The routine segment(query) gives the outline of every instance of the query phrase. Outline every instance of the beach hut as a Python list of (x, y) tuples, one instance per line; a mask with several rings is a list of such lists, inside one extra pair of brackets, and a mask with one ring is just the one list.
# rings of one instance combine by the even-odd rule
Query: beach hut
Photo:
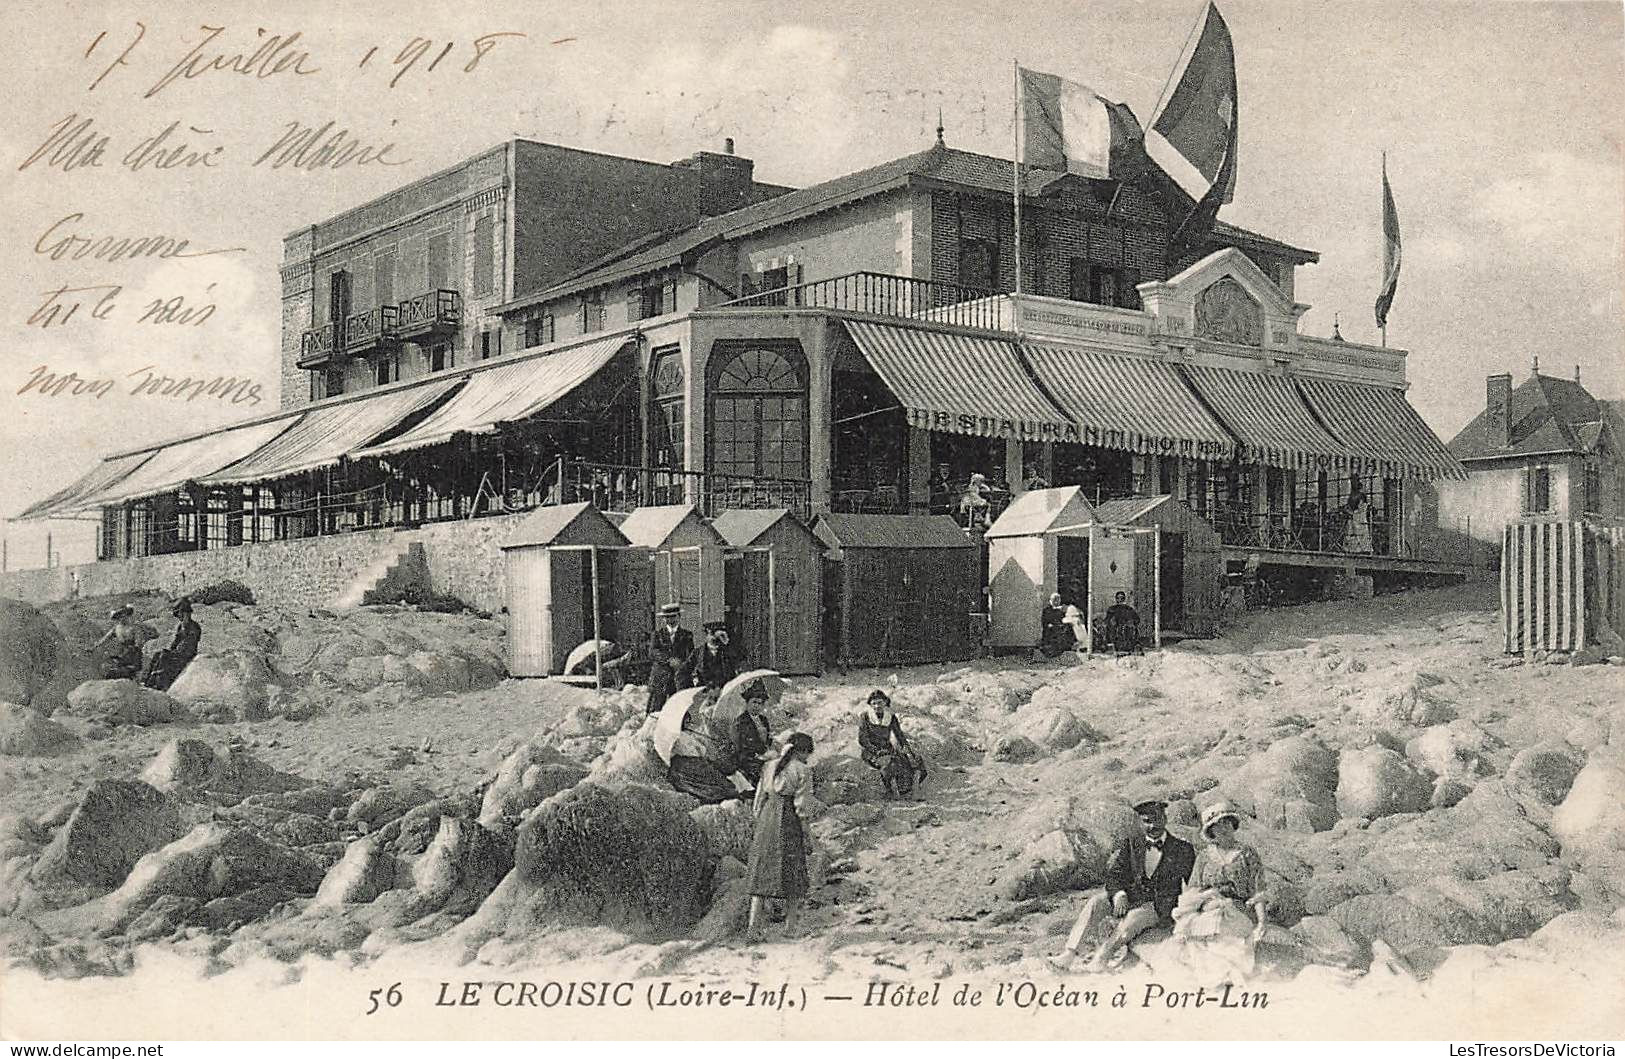
[(825, 566), (826, 635), (835, 642), (825, 644), (826, 653), (842, 666), (893, 665), (969, 659), (974, 653), (969, 615), (979, 609), (981, 556), (978, 546), (954, 520), (946, 515), (820, 514), (812, 529), (829, 549)]
[(1221, 537), (1216, 529), (1183, 502), (1169, 495), (1108, 500), (1096, 507), (1097, 521), (1105, 525), (1156, 529), (1158, 536), (1156, 547), (1160, 587), (1159, 622), (1162, 633), (1176, 632), (1187, 637), (1210, 637), (1217, 633), (1224, 568)]
[[(1179, 621), (1203, 630), (1189, 635), (1209, 634), (1217, 608), (1219, 553), (1213, 529), (1171, 497), (1140, 497), (1092, 506), (1077, 486), (1029, 491), (1016, 499), (986, 532), (991, 606), (992, 645), (996, 648), (1024, 648), (1036, 645), (1041, 637), (1041, 612), (1053, 592), (1082, 608), (1092, 624), (1100, 619), (1119, 591), (1140, 614), (1145, 638), (1160, 643), (1162, 617), (1174, 606), (1166, 597), (1177, 593)], [(1180, 536), (1178, 569), (1162, 561), (1163, 528), (1157, 519), (1160, 512)], [(1165, 586), (1164, 573), (1178, 578)]]
[(589, 639), (620, 640), (617, 614), (647, 614), (648, 605), (641, 596), (646, 578), (626, 575), (621, 557), (629, 542), (604, 515), (588, 503), (539, 507), (518, 523), (502, 546), (506, 567), (506, 597), (509, 620), (507, 640), (509, 673), (515, 677), (561, 674), (571, 649)]
[(733, 509), (720, 512), (710, 523), (727, 545), (724, 572), (725, 619), (744, 666), (772, 668), (785, 673), (814, 673), (820, 669), (820, 654), (823, 544), (787, 508), (768, 509)]
[(1573, 520), (1525, 518), (1504, 526), (1500, 576), (1501, 610), (1505, 653), (1532, 653), (1537, 650), (1570, 652), (1599, 647), (1606, 653), (1617, 653), (1621, 637), (1625, 637), (1625, 527)]
[(724, 575), (725, 541), (692, 505), (667, 505), (636, 508), (618, 526), (633, 548), (645, 551), (650, 559), (654, 606), (675, 602), (682, 608), (681, 625), (697, 633), (707, 621), (725, 620)]

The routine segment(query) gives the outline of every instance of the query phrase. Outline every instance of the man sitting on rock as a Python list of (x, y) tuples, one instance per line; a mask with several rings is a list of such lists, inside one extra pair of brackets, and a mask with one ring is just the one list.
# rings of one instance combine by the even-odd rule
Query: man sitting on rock
[(1109, 856), (1105, 870), (1105, 889), (1091, 897), (1078, 917), (1062, 951), (1049, 960), (1063, 970), (1069, 969), (1083, 939), (1093, 934), (1108, 916), (1117, 918), (1118, 923), (1090, 960), (1091, 971), (1104, 970), (1116, 954), (1142, 933), (1154, 927), (1172, 925), (1172, 914), (1196, 861), (1194, 847), (1166, 831), (1166, 803), (1159, 798), (1143, 798), (1134, 805), (1146, 837), (1143, 848), (1135, 841), (1123, 844)]

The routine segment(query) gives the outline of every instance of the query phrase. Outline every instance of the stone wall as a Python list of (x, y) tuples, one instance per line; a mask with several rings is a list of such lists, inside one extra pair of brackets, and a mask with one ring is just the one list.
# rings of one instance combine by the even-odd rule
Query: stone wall
[(438, 523), (411, 530), (384, 529), (185, 553), (12, 572), (0, 575), (0, 595), (38, 603), (154, 589), (178, 596), (228, 579), (248, 585), (260, 604), (289, 610), (331, 606), (341, 592), (385, 554), (403, 552), (415, 542), (423, 546), (434, 592), (451, 594), (482, 610), (497, 612), (505, 606), (505, 563), (500, 547), (521, 515), (510, 515), (476, 520)]

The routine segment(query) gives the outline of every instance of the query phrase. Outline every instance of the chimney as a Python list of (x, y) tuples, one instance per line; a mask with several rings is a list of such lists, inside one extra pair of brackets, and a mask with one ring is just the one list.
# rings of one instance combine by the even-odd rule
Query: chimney
[(700, 217), (709, 217), (733, 211), (750, 203), (754, 165), (753, 160), (736, 156), (733, 138), (729, 137), (724, 140), (722, 153), (704, 151), (696, 152), (692, 157), (673, 163), (673, 167), (692, 171), (697, 177), (697, 209)]
[(1581, 381), (1581, 367), (1578, 363), (1574, 365), (1574, 379), (1577, 383)]
[(1485, 444), (1491, 448), (1504, 449), (1510, 447), (1510, 434), (1509, 411), (1512, 377), (1509, 373), (1488, 376), (1486, 382), (1486, 419)]

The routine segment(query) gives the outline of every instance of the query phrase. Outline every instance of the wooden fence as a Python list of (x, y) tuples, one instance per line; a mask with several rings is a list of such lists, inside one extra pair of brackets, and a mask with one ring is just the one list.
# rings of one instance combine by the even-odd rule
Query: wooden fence
[(1504, 528), (1501, 573), (1501, 612), (1505, 652), (1572, 651), (1604, 640), (1625, 632), (1625, 527), (1561, 520), (1529, 520), (1509, 524)]

